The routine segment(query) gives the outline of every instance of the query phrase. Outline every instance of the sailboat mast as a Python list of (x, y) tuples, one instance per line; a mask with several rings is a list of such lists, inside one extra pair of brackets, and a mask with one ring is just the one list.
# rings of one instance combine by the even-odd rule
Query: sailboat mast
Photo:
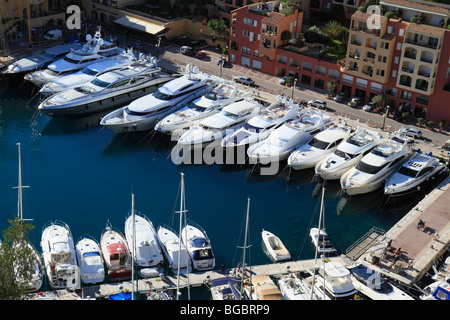
[(180, 239), (179, 243), (178, 262), (177, 283), (177, 300), (179, 300), (180, 292), (179, 293), (180, 281), (180, 272), (181, 252), (181, 244), (182, 224), (183, 206), (184, 186), (184, 173), (181, 173), (181, 183), (180, 190), (181, 188), (180, 201), (180, 207), (179, 234)]
[[(318, 251), (319, 244), (317, 242), (315, 253), (314, 271), (311, 287), (311, 291), (310, 300), (313, 300), (313, 295), (315, 283), (316, 270)], [(321, 202), (319, 218), (318, 233), (318, 239), (316, 240), (319, 240), (320, 236), (321, 225), (322, 219), (323, 210), (324, 202), (324, 191), (325, 189), (322, 185), (322, 191)]]
[(132, 231), (133, 229), (132, 235), (133, 233), (132, 240), (132, 245), (133, 243), (132, 250), (132, 300), (135, 300), (135, 271), (134, 262), (136, 257), (135, 256), (135, 211), (134, 194), (132, 194)]
[(243, 265), (242, 272), (241, 282), (240, 295), (240, 301), (242, 298), (243, 288), (245, 269), (246, 254), (247, 244), (247, 240), (249, 216), (250, 198), (248, 198), (247, 211), (246, 218), (245, 233), (244, 237), (243, 258), (242, 267)]
[[(21, 158), (21, 147), (20, 149), (21, 144), (17, 142), (18, 150), (18, 159), (19, 163), (18, 174), (18, 186), (16, 187), (18, 190), (18, 196), (17, 213), (18, 217), (20, 220), (24, 220), (23, 217), (23, 188), (27, 188), (29, 186), (23, 186), (22, 183), (22, 179)], [(27, 220), (33, 220), (31, 219), (24, 219)]]

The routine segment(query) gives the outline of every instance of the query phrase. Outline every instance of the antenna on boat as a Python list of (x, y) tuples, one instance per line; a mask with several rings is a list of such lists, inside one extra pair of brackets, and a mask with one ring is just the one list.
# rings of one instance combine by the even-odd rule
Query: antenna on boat
[(133, 232), (132, 241), (133, 245), (132, 252), (132, 300), (135, 300), (135, 267), (134, 262), (136, 257), (135, 254), (136, 243), (135, 242), (135, 209), (134, 194), (132, 194), (132, 207), (131, 211), (132, 217), (132, 222), (133, 220), (132, 227)]

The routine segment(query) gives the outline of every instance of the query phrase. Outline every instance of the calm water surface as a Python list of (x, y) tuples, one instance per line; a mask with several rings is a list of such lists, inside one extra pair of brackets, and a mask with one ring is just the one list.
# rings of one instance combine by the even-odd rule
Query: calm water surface
[[(229, 170), (218, 165), (175, 165), (169, 156), (173, 145), (170, 138), (148, 132), (136, 134), (118, 135), (97, 125), (101, 115), (72, 119), (54, 119), (36, 113), (39, 97), (35, 95), (37, 91), (32, 85), (0, 81), (0, 213), (0, 227), (3, 231), (8, 225), (7, 220), (17, 213), (17, 194), (18, 162), (17, 142), (21, 142), (23, 184), (31, 187), (24, 190), (24, 218), (33, 218), (35, 228), (29, 237), (39, 251), (42, 227), (50, 220), (60, 220), (68, 224), (76, 242), (84, 233), (99, 239), (107, 221), (122, 231), (131, 206), (131, 194), (135, 193), (136, 209), (150, 218), (157, 229), (158, 224), (171, 224), (177, 231), (178, 192), (181, 172), (185, 173), (186, 199), (189, 219), (201, 225), (206, 231), (212, 243), (218, 269), (223, 264), (228, 267), (236, 266), (241, 257), (241, 251), (236, 247), (243, 244), (243, 228), (248, 197), (251, 197), (249, 230), (251, 243), (250, 258), (253, 265), (271, 263), (261, 248), (261, 230), (265, 229), (278, 235), (296, 259), (314, 258), (314, 252), (310, 242), (309, 229), (318, 223), (321, 184), (313, 179), (313, 170), (297, 172), (287, 181), (288, 170), (281, 170), (277, 176), (263, 177), (253, 173), (247, 168)], [(325, 204), (326, 230), (341, 253), (374, 226), (387, 230), (418, 201), (387, 201), (379, 192), (346, 201), (339, 194), (339, 184), (337, 180), (326, 185)]]

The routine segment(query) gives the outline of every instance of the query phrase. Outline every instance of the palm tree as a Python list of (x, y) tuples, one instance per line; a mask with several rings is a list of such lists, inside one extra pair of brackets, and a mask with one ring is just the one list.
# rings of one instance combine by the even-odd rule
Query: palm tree
[(338, 22), (334, 20), (328, 22), (321, 28), (322, 32), (326, 34), (330, 39), (332, 41), (342, 37), (344, 34), (344, 27)]

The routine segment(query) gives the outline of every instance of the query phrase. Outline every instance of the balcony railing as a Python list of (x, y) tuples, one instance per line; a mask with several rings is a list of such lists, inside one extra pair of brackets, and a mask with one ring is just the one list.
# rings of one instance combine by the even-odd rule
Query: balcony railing
[(436, 44), (430, 45), (429, 43), (418, 41), (416, 41), (412, 39), (405, 39), (405, 42), (411, 44), (420, 46), (433, 49), (437, 49), (438, 47), (438, 45)]

